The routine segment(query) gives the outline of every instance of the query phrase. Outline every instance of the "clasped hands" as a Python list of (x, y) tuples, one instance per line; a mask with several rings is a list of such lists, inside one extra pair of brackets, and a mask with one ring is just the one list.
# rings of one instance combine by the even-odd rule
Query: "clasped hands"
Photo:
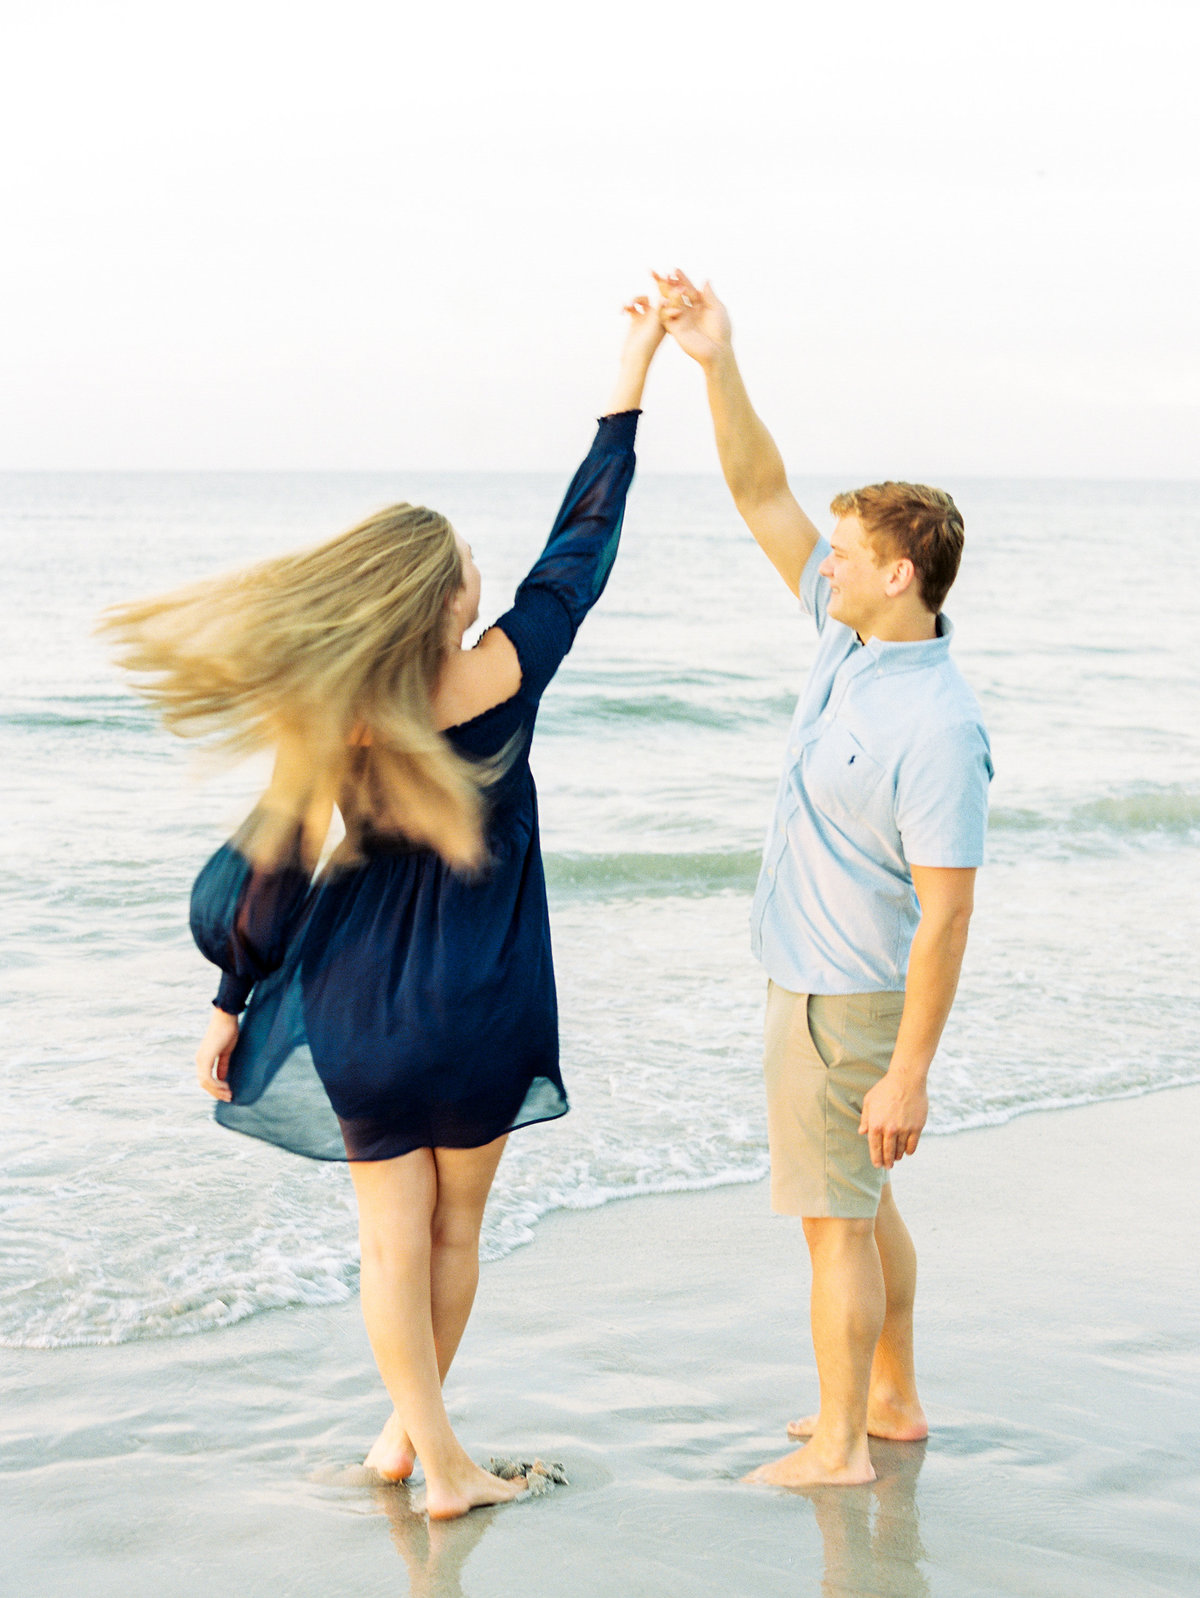
[(669, 333), (686, 353), (705, 366), (731, 347), (731, 323), (725, 308), (707, 282), (699, 288), (679, 269), (664, 275), (652, 271), (659, 298), (657, 305), (644, 295), (633, 298), (622, 309), (631, 317), (625, 352), (629, 357), (648, 361), (665, 334)]
[(623, 307), (631, 318), (630, 341), (643, 344), (650, 353), (668, 332), (688, 355), (706, 365), (731, 346), (731, 326), (728, 314), (708, 283), (699, 288), (681, 271), (677, 269), (665, 275), (652, 271), (660, 302), (653, 306), (648, 296), (637, 296)]

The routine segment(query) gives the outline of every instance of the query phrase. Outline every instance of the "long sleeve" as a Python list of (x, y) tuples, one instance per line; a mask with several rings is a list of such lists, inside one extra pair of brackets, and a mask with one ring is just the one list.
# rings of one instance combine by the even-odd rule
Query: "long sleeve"
[(635, 467), (633, 444), (640, 411), (629, 411), (602, 417), (592, 445), (568, 487), (544, 549), (517, 591), (512, 609), (496, 623), (513, 642), (522, 663), (522, 692), (539, 697), (573, 642), (581, 621), (602, 593), (616, 557), (624, 515), (625, 501)]
[(236, 1014), (244, 1008), (252, 986), (280, 966), (309, 894), (310, 875), (300, 862), (298, 830), (294, 850), (278, 868), (268, 871), (254, 867), (241, 846), (253, 822), (253, 817), (234, 838), (222, 846), (202, 868), (191, 891), (190, 928), (200, 952), (224, 972), (215, 1002), (225, 1012)]

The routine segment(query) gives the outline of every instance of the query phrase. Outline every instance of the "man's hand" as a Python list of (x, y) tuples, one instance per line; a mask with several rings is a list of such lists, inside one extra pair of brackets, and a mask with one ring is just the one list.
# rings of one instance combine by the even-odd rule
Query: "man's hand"
[(925, 1081), (951, 1008), (961, 968), (974, 901), (975, 869), (914, 866), (910, 866), (922, 914), (910, 951), (903, 1012), (889, 1071), (865, 1096), (859, 1131), (868, 1138), (873, 1165), (888, 1169), (906, 1154), (914, 1154), (927, 1118), (928, 1102)]
[(873, 1165), (889, 1170), (906, 1154), (915, 1154), (928, 1114), (928, 1096), (923, 1081), (910, 1082), (890, 1071), (865, 1095), (859, 1133), (867, 1136)]
[(237, 1017), (214, 1007), (207, 1031), (195, 1055), (198, 1082), (202, 1088), (213, 1097), (226, 1102), (232, 1102), (232, 1092), (227, 1083), (229, 1060), (239, 1036), (239, 1023)]
[(660, 314), (667, 330), (686, 353), (705, 367), (731, 351), (731, 323), (725, 307), (717, 298), (708, 283), (699, 289), (678, 269), (663, 277), (653, 274), (663, 303)]

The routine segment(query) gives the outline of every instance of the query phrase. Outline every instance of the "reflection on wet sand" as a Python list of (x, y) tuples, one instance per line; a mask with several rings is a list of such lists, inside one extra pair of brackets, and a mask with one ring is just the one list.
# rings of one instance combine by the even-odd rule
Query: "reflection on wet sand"
[(822, 1598), (840, 1598), (867, 1592), (893, 1598), (929, 1598), (930, 1588), (920, 1566), (926, 1555), (920, 1536), (916, 1492), (917, 1479), (925, 1457), (926, 1443), (891, 1443), (872, 1440), (871, 1453), (878, 1479), (865, 1487), (822, 1487), (805, 1490), (801, 1495), (811, 1499), (824, 1547)]
[(430, 1521), (424, 1512), (424, 1495), (405, 1483), (387, 1484), (381, 1482), (373, 1489), (376, 1502), (388, 1519), (391, 1538), (408, 1571), (411, 1598), (465, 1598), (462, 1582), (463, 1569), (470, 1555), (495, 1518), (496, 1508), (475, 1509), (469, 1514), (453, 1521)]
[[(921, 1566), (927, 1556), (920, 1536), (915, 1486), (927, 1451), (925, 1442), (900, 1444), (872, 1441), (871, 1452), (878, 1479), (867, 1486), (852, 1488), (824, 1487), (793, 1491), (811, 1501), (825, 1551), (821, 1598), (843, 1598), (869, 1592), (884, 1598), (930, 1598), (931, 1589)], [(496, 1509), (477, 1510), (453, 1522), (430, 1522), (424, 1513), (423, 1494), (407, 1484), (379, 1484), (373, 1487), (374, 1500), (388, 1521), (392, 1540), (408, 1571), (411, 1598), (466, 1598), (462, 1573), (471, 1554), (496, 1517)]]

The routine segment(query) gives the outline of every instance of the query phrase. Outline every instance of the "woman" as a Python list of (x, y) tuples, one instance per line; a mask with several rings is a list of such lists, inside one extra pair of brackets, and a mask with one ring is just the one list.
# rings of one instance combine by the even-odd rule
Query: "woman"
[[(644, 297), (625, 307), (631, 319), (610, 407), (564, 501), (545, 549), (518, 590), (513, 607), (468, 651), (461, 640), (477, 618), (481, 582), (470, 548), (436, 512), (395, 506), (321, 548), (108, 614), (104, 624), (172, 728), (185, 733), (217, 731), (231, 748), (275, 747), (273, 781), (246, 825), (204, 868), (193, 892), (192, 927), (201, 950), (224, 970), (210, 1025), (196, 1055), (197, 1073), (222, 1122), (318, 1158), (349, 1158), (359, 1208), (364, 1321), (394, 1410), (366, 1459), (387, 1480), (406, 1479), (421, 1458), (429, 1516), (447, 1519), (515, 1496), (526, 1484), (501, 1480), (474, 1465), (452, 1432), (440, 1392), (475, 1299), (483, 1209), (509, 1130), (566, 1113), (558, 1056), (556, 1006), (534, 787), (527, 760), (539, 700), (606, 579), (617, 549), (643, 384), (663, 329)], [(347, 836), (312, 882), (336, 802)]]

